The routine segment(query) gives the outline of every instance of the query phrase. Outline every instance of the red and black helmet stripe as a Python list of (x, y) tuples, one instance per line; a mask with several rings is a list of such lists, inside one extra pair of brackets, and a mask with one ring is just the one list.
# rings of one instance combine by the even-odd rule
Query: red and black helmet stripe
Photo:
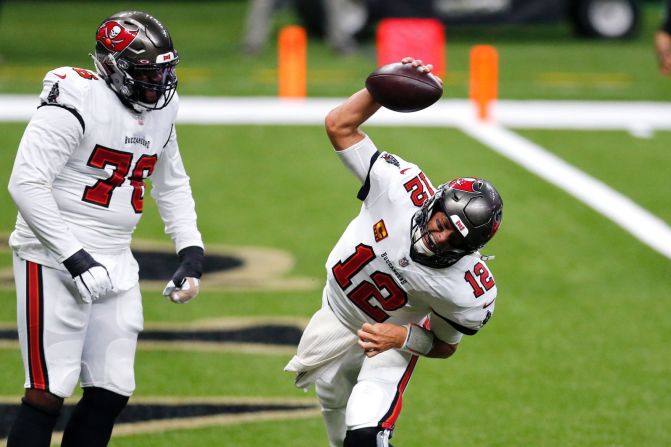
[(26, 326), (30, 383), (30, 388), (41, 390), (48, 390), (49, 386), (47, 366), (45, 358), (44, 347), (44, 302), (43, 289), (42, 266), (26, 260)]

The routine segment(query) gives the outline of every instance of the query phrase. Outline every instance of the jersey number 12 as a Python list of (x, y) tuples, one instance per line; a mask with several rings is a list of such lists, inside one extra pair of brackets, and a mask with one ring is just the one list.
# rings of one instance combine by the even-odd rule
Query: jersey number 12
[[(376, 322), (383, 322), (389, 318), (388, 312), (402, 308), (407, 302), (407, 294), (398, 284), (392, 276), (384, 272), (376, 271), (369, 275), (372, 281), (364, 280), (350, 291), (347, 296), (353, 303)], [(337, 262), (332, 269), (334, 277), (344, 293), (352, 284), (352, 278), (368, 264), (376, 258), (373, 248), (364, 244), (358, 244), (354, 253), (345, 260)]]

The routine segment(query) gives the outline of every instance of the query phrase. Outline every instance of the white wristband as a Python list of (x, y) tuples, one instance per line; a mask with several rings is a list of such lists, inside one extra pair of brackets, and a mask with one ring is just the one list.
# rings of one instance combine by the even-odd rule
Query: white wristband
[(401, 350), (418, 355), (427, 355), (433, 347), (434, 340), (434, 336), (432, 332), (416, 324), (412, 323), (405, 326), (407, 330), (407, 335)]

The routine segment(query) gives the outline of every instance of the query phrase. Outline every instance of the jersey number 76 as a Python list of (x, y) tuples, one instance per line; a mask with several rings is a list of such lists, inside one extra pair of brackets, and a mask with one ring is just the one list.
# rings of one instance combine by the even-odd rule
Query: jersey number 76
[[(113, 166), (112, 175), (106, 179), (99, 180), (93, 185), (85, 188), (82, 200), (91, 203), (108, 208), (111, 201), (113, 190), (124, 183), (129, 173), (133, 158), (133, 154), (105, 147), (100, 145), (96, 145), (86, 165), (104, 170), (107, 166)], [(157, 160), (157, 155), (143, 154), (136, 162), (131, 175), (128, 178), (133, 188), (131, 204), (136, 214), (143, 213), (144, 179), (152, 174)]]

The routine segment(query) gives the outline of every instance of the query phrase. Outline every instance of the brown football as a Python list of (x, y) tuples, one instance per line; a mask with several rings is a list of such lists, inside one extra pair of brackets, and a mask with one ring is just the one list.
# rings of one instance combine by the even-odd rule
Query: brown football
[(377, 102), (389, 109), (399, 112), (412, 112), (424, 109), (434, 103), (442, 96), (443, 88), (439, 81), (430, 73), (421, 72), (410, 64), (403, 64), (399, 62), (382, 66), (370, 74), (366, 80), (366, 88)]

